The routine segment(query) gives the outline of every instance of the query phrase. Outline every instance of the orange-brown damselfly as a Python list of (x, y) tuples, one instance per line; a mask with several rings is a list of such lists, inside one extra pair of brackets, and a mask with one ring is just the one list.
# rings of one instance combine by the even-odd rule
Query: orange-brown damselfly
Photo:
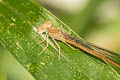
[(85, 41), (84, 41), (80, 39), (73, 38), (73, 37), (62, 30), (58, 28), (52, 27), (51, 28), (52, 24), (50, 21), (48, 21), (46, 22), (39, 27), (38, 26), (37, 32), (41, 34), (45, 33), (45, 38), (47, 42), (47, 45), (46, 46), (41, 53), (48, 47), (48, 37), (51, 37), (53, 41), (54, 41), (57, 46), (59, 50), (59, 58), (60, 60), (60, 55), (61, 55), (60, 51), (60, 47), (55, 40), (59, 40), (63, 42), (69, 46), (72, 47), (68, 44), (70, 44), (80, 49), (81, 50), (82, 50), (99, 58), (103, 60), (107, 61), (120, 68), (120, 55), (118, 54), (103, 48), (97, 46), (89, 42)]

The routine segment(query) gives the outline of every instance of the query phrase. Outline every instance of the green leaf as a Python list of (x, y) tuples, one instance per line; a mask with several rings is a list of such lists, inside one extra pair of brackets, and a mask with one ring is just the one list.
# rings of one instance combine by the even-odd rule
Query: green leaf
[(57, 18), (48, 11), (42, 7), (36, 4), (34, 1), (30, 0), (0, 0), (0, 40), (1, 42), (11, 53), (20, 63), (36, 80), (64, 80), (79, 80), (83, 79), (87, 80), (89, 79), (98, 80), (118, 80), (120, 79), (120, 75), (113, 69), (102, 61), (97, 58), (79, 50), (73, 50), (65, 44), (59, 41), (57, 41), (61, 48), (61, 51), (62, 55), (60, 61), (58, 61), (58, 50), (54, 44), (53, 41), (49, 40), (49, 46), (41, 55), (40, 53), (42, 50), (46, 45), (46, 43), (40, 44), (36, 44), (39, 42), (43, 39), (33, 28), (34, 27), (32, 26), (37, 27), (42, 24), (46, 21), (50, 20), (53, 24), (55, 28), (56, 27), (60, 28), (70, 34), (77, 36), (73, 31)]

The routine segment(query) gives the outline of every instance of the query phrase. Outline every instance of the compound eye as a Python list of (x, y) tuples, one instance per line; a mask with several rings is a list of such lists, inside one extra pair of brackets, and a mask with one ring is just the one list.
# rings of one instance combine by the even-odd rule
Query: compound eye
[(48, 26), (46, 27), (51, 27), (52, 26), (52, 22), (51, 21), (48, 21), (44, 23)]
[(41, 32), (41, 29), (39, 28), (38, 27), (37, 32)]
[(46, 32), (45, 31), (46, 24), (42, 24), (39, 28), (38, 26), (37, 32), (44, 33), (42, 32)]

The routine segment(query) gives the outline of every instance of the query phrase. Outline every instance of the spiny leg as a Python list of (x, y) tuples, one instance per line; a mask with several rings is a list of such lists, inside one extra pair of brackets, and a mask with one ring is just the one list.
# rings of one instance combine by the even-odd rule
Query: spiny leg
[(37, 44), (41, 44), (41, 43), (45, 42), (45, 39), (41, 40), (43, 41), (37, 42)]
[(39, 53), (41, 54), (47, 49), (48, 45), (48, 36), (47, 34), (46, 40), (47, 44), (46, 42), (46, 47)]
[(39, 42), (37, 42), (37, 44), (41, 44), (41, 43), (45, 42), (45, 41), (47, 38), (47, 31), (43, 40)]
[(59, 44), (53, 39), (55, 38), (52, 38), (52, 39), (58, 48), (59, 52), (58, 60), (60, 61), (60, 54), (61, 56), (60, 48)]
[(59, 50), (59, 54), (58, 59), (60, 62), (60, 57), (61, 55), (64, 59), (65, 58), (66, 61), (70, 62), (60, 51), (60, 47), (58, 43), (56, 42), (54, 38), (52, 38), (52, 39), (58, 48)]

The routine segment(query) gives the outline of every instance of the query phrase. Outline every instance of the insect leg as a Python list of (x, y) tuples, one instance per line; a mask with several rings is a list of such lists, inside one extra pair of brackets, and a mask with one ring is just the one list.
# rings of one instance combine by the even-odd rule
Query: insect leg
[(41, 44), (41, 43), (45, 42), (46, 38), (47, 40), (47, 34), (48, 36), (47, 31), (43, 40), (39, 42), (37, 42), (37, 44)]
[(47, 34), (46, 40), (47, 44), (46, 42), (46, 47), (39, 53), (41, 54), (47, 49), (48, 45), (48, 36)]
[(58, 48), (59, 52), (58, 60), (60, 61), (60, 54), (61, 56), (60, 48), (59, 44), (53, 39), (55, 38), (52, 38), (52, 39)]

